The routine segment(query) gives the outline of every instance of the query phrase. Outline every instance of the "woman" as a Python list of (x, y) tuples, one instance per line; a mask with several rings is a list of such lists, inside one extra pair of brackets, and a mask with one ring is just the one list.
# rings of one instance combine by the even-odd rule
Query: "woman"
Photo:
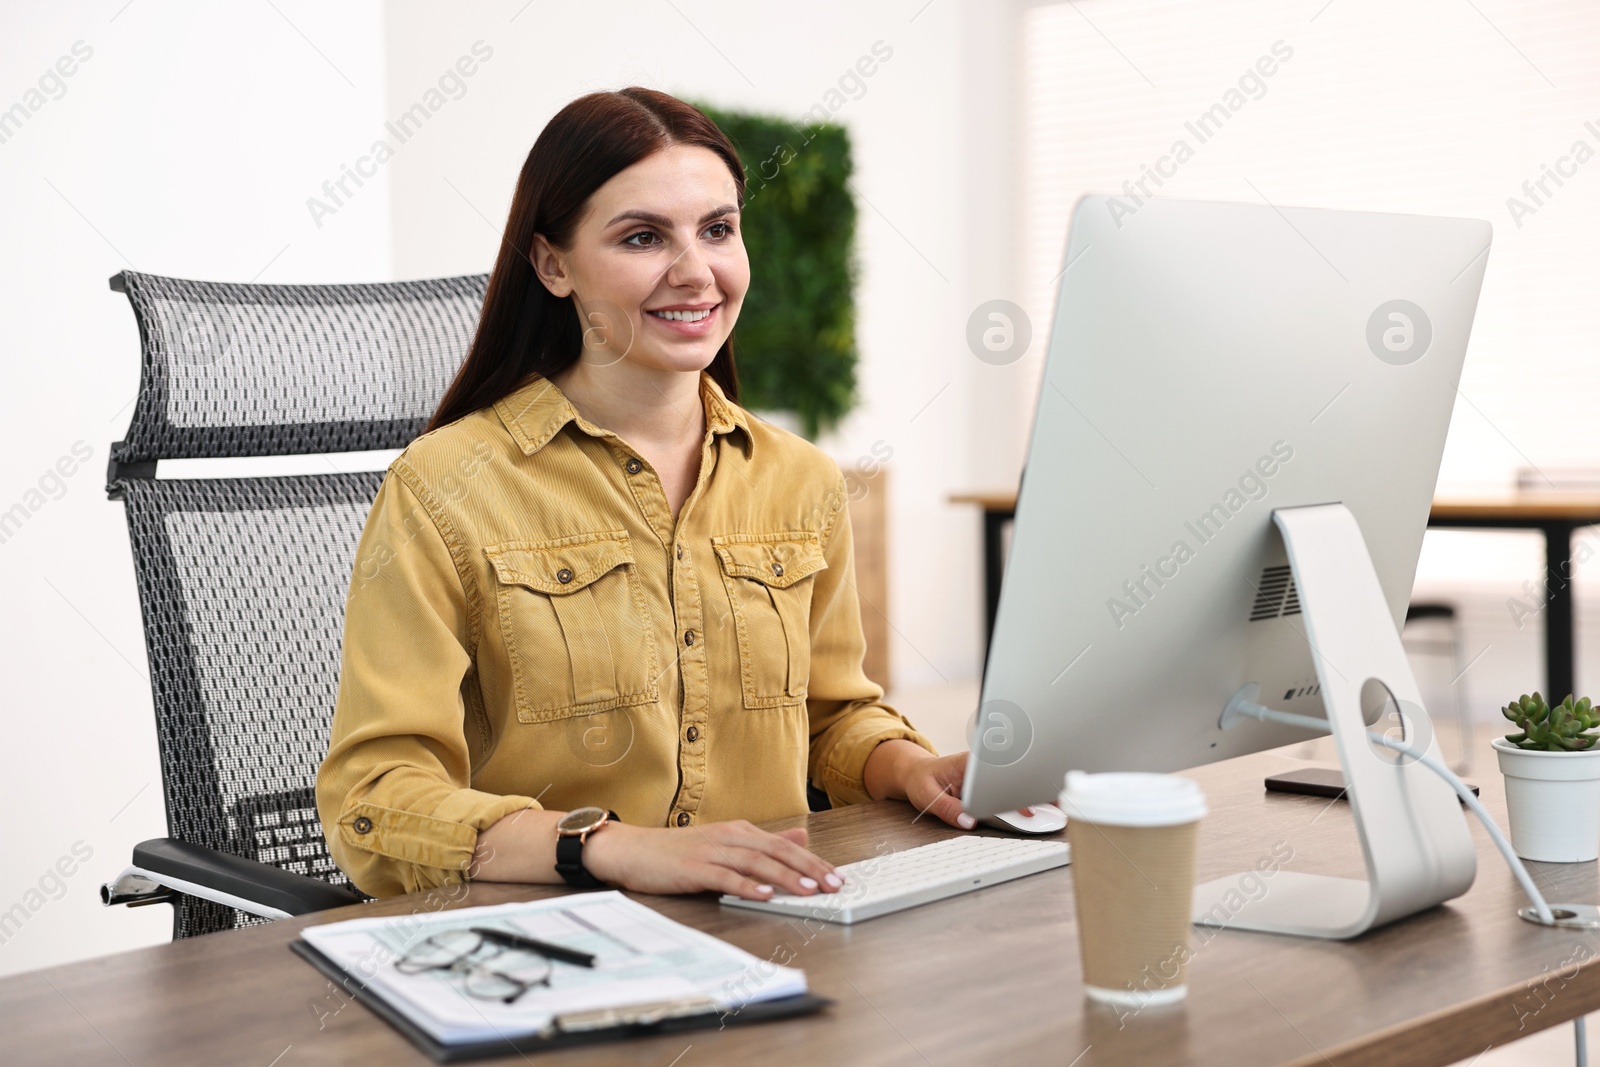
[(897, 797), (964, 829), (973, 825), (957, 801), (966, 755), (939, 757), (862, 672), (863, 647), (843, 478), (836, 464), (807, 442), (755, 419), (738, 406), (731, 336), (751, 275), (739, 228), (745, 176), (732, 144), (701, 111), (662, 93), (638, 87), (580, 97), (551, 119), (526, 158), (472, 348), (426, 429), (389, 468), (363, 531), (347, 604), (342, 671), (328, 754), (318, 773), (317, 804), (332, 856), (362, 890), (382, 897), (463, 880), (575, 883), (662, 893), (714, 890), (752, 899), (838, 890), (841, 876), (806, 848), (803, 828), (769, 834), (751, 823), (805, 813), (808, 776), (838, 805)]

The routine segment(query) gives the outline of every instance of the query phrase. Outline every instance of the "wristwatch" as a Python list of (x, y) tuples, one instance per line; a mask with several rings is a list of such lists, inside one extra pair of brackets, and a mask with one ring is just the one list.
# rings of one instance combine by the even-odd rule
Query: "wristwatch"
[(615, 813), (599, 807), (589, 806), (571, 810), (558, 821), (555, 869), (568, 884), (578, 888), (603, 888), (606, 884), (590, 873), (583, 864), (582, 851), (587, 837), (612, 821), (620, 821)]

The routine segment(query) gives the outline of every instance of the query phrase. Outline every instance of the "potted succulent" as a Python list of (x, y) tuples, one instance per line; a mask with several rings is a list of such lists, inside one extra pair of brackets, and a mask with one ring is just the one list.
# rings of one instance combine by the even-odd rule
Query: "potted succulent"
[(1580, 862), (1600, 859), (1600, 731), (1600, 712), (1587, 697), (1574, 701), (1572, 695), (1550, 708), (1538, 691), (1507, 704), (1501, 713), (1519, 728), (1516, 732), (1492, 741), (1505, 782), (1511, 841), (1515, 852), (1524, 859), (1551, 862)]

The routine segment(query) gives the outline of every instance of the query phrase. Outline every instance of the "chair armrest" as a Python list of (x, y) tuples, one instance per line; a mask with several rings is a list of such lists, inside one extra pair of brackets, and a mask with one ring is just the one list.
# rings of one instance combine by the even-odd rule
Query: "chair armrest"
[(350, 889), (213, 849), (172, 839), (151, 839), (134, 846), (132, 867), (126, 872), (143, 875), (171, 889), (269, 917), (300, 915), (363, 902), (363, 898)]

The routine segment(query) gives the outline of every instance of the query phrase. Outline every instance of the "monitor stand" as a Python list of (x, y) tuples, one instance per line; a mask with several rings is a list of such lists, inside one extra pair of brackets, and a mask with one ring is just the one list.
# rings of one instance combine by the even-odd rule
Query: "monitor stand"
[[(1426, 713), (1356, 518), (1342, 503), (1274, 510), (1273, 517), (1285, 545), (1332, 735), (1335, 741), (1367, 873), (1366, 880), (1301, 873), (1280, 868), (1267, 879), (1254, 869), (1196, 886), (1192, 919), (1196, 924), (1332, 939), (1348, 938), (1459, 896), (1470, 887), (1476, 872), (1476, 854), (1463, 813), (1451, 787), (1419, 763), (1372, 746), (1366, 738), (1369, 711), (1396, 707), (1405, 725), (1405, 740), (1439, 756), (1439, 746), (1426, 726)], [(1240, 708), (1256, 700), (1253, 683), (1237, 693), (1224, 713), (1224, 727), (1243, 720)]]

